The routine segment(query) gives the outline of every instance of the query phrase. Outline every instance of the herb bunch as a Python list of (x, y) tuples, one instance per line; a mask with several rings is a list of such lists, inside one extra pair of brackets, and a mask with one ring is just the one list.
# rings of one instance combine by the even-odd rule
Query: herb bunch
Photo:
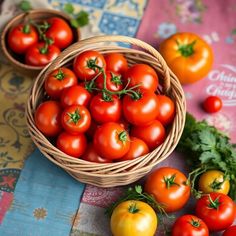
[(187, 113), (185, 127), (182, 136), (178, 145), (177, 150), (184, 152), (188, 157), (187, 161), (192, 171), (189, 175), (188, 181), (192, 188), (192, 193), (197, 197), (201, 196), (201, 192), (197, 191), (196, 181), (201, 174), (208, 170), (221, 170), (225, 174), (224, 178), (230, 180), (230, 192), (229, 194), (232, 199), (236, 200), (236, 154), (235, 145), (230, 142), (230, 139), (227, 135), (220, 131), (215, 127), (210, 125), (205, 121), (197, 121), (191, 114)]

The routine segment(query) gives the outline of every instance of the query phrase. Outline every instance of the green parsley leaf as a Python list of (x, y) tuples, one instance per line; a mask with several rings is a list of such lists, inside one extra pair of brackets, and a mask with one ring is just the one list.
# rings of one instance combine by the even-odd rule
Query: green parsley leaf
[(29, 1), (25, 0), (24, 0), (20, 2), (19, 5), (19, 6), (22, 11), (26, 12), (32, 9), (31, 3)]
[(79, 26), (82, 27), (88, 24), (89, 22), (89, 16), (88, 12), (87, 12), (83, 10), (81, 10), (76, 16), (76, 20)]
[(66, 3), (63, 8), (64, 11), (69, 14), (73, 14), (74, 12), (74, 6), (70, 3)]

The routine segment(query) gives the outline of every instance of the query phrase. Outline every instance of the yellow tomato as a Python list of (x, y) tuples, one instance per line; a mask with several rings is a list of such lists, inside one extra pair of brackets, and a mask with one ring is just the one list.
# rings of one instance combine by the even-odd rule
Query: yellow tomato
[(203, 192), (204, 193), (218, 192), (219, 193), (228, 194), (230, 187), (230, 185), (229, 180), (225, 179), (224, 178), (224, 173), (218, 170), (209, 170), (202, 174), (200, 177), (198, 185), (199, 185), (199, 190)]
[(141, 201), (132, 200), (128, 200), (119, 204), (114, 210), (112, 214), (110, 223), (111, 229), (113, 236), (153, 236), (155, 233), (157, 228), (158, 222), (156, 214), (152, 207), (145, 203)]
[(166, 61), (168, 65), (178, 78), (182, 84), (193, 83), (205, 77), (208, 73), (212, 67), (213, 61), (213, 53), (211, 47), (202, 39), (198, 35), (191, 33), (177, 33), (168, 38), (161, 43), (159, 48), (160, 52)]

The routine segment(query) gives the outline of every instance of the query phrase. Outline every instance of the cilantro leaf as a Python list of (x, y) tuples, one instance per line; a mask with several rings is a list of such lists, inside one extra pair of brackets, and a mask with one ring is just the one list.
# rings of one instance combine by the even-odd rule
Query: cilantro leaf
[(32, 9), (31, 3), (29, 1), (25, 0), (24, 0), (19, 3), (19, 7), (22, 11), (26, 12)]
[(69, 14), (73, 14), (74, 12), (74, 6), (70, 3), (66, 3), (63, 8), (64, 11)]

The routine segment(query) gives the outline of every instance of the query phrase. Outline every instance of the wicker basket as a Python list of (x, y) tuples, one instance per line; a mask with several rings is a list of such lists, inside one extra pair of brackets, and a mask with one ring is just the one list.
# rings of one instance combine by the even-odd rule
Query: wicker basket
[[(27, 106), (26, 113), (28, 128), (33, 141), (43, 154), (51, 161), (65, 170), (76, 179), (82, 182), (102, 187), (110, 187), (124, 185), (134, 182), (142, 177), (150, 171), (156, 165), (169, 156), (174, 149), (178, 142), (183, 130), (185, 120), (186, 106), (184, 93), (178, 80), (168, 67), (166, 63), (159, 53), (151, 46), (140, 40), (123, 36), (99, 36), (87, 39), (72, 45), (60, 54), (58, 58), (45, 68), (37, 77), (31, 91)], [(124, 54), (128, 61), (129, 65), (136, 63), (145, 63), (151, 65), (158, 73), (164, 93), (171, 97), (175, 103), (176, 109), (176, 115), (172, 125), (168, 131), (165, 141), (152, 152), (144, 156), (132, 160), (105, 164), (97, 163), (93, 163), (71, 157), (60, 151), (54, 146), (49, 141), (37, 128), (34, 121), (34, 111), (42, 100), (45, 94), (43, 86), (45, 78), (50, 72), (59, 67), (70, 64), (77, 55), (82, 52), (89, 49), (94, 49), (104, 54), (112, 52), (119, 52)], [(143, 50), (127, 48), (111, 45), (110, 42), (116, 42), (129, 43)]]

